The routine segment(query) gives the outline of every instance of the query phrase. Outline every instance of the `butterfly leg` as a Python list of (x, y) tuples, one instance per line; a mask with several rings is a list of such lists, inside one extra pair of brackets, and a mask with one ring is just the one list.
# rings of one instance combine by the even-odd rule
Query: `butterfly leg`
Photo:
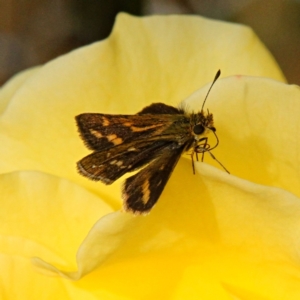
[[(209, 151), (210, 147), (210, 146), (207, 141), (208, 141), (208, 138), (206, 137), (201, 138), (198, 142), (198, 145), (194, 147), (194, 149), (196, 153), (196, 154), (201, 153), (202, 153), (202, 157), (201, 160), (203, 163), (204, 159), (204, 153), (208, 151)], [(200, 142), (204, 142), (200, 144), (199, 144)]]
[(192, 166), (194, 176), (195, 174), (194, 158), (194, 154), (196, 153), (196, 157), (198, 162), (198, 156), (196, 151), (195, 153), (194, 149), (191, 154)]
[(197, 149), (198, 145), (196, 144), (199, 142), (195, 141), (194, 140), (194, 145), (192, 149), (191, 155), (192, 165), (193, 173), (195, 176), (195, 171), (194, 158), (195, 153), (196, 155), (196, 159), (198, 162), (198, 153)]
[(217, 161), (220, 166), (229, 174), (230, 174), (230, 173), (222, 163), (209, 151), (207, 151), (213, 159)]

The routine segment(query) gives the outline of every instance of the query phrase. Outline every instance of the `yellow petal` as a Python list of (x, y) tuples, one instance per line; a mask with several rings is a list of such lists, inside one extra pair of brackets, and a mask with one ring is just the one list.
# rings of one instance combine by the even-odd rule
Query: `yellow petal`
[[(46, 64), (25, 80), (13, 83), (17, 91), (9, 91), (10, 101), (5, 97), (0, 123), (0, 173), (16, 172), (0, 176), (4, 202), (1, 221), (2, 235), (1, 252), (8, 257), (3, 274), (10, 273), (11, 277), (5, 282), (9, 287), (19, 271), (29, 274), (28, 280), (16, 277), (23, 285), (34, 282), (38, 284), (37, 292), (46, 283), (55, 287), (45, 294), (52, 295), (63, 283), (74, 298), (85, 293), (98, 298), (152, 299), (159, 296), (163, 299), (205, 299), (258, 298), (281, 299), (288, 294), (289, 299), (299, 299), (298, 239), (299, 233), (299, 198), (289, 192), (298, 194), (297, 179), (298, 172), (293, 160), (297, 161), (297, 145), (295, 141), (298, 91), (275, 81), (242, 77), (219, 80), (213, 88), (206, 105), (214, 113), (220, 145), (213, 153), (231, 171), (231, 175), (202, 163), (196, 163), (196, 176), (192, 173), (190, 160), (181, 159), (157, 205), (147, 217), (138, 217), (118, 212), (105, 215), (120, 206), (119, 183), (109, 186), (91, 182), (75, 173), (75, 162), (88, 153), (76, 131), (74, 116), (83, 112), (134, 113), (150, 103), (159, 101), (175, 105), (212, 79), (217, 69), (221, 69), (224, 77), (236, 74), (264, 76), (284, 82), (282, 74), (266, 49), (248, 28), (195, 17), (180, 16), (135, 18), (121, 13), (111, 36), (106, 40), (80, 49)], [(35, 264), (50, 272), (72, 279), (80, 279), (77, 284), (58, 277), (54, 279), (27, 272), (28, 262), (23, 260), (33, 256), (41, 257), (34, 259)], [(207, 92), (207, 86), (188, 99), (189, 106), (199, 109)], [(287, 112), (283, 113), (283, 96), (288, 89)], [(21, 170), (37, 170), (32, 173)], [(284, 123), (285, 133), (281, 132)]]
[[(197, 165), (197, 176), (191, 173), (189, 160), (181, 160), (155, 209), (146, 217), (131, 217), (125, 214), (115, 213), (101, 219), (93, 228), (79, 250), (77, 257), (80, 271), (90, 267), (92, 257), (94, 267), (99, 264), (98, 268), (80, 281), (82, 287), (92, 286), (98, 291), (104, 290), (129, 297), (150, 299), (158, 295), (167, 299), (172, 295), (176, 298), (194, 299), (198, 295), (203, 295), (203, 299), (213, 299), (217, 296), (224, 300), (231, 295), (242, 298), (257, 299), (263, 298), (280, 299), (288, 293), (290, 299), (296, 299), (300, 296), (299, 281), (300, 272), (297, 261), (299, 244), (298, 239), (300, 232), (300, 199), (285, 191), (251, 183), (219, 171), (205, 164)], [(75, 278), (76, 274), (63, 274)], [(114, 251), (105, 252), (109, 248)], [(181, 183), (184, 177), (186, 181)]]
[[(271, 79), (239, 76), (235, 76), (218, 81), (213, 88), (206, 105), (214, 115), (217, 132), (221, 144), (214, 151), (215, 156), (235, 175), (254, 182), (270, 186), (280, 187), (300, 196), (299, 176), (300, 172), (300, 161), (299, 154), (300, 140), (297, 138), (300, 126), (300, 120), (298, 114), (300, 110), (300, 90), (298, 86), (285, 84)], [(186, 102), (191, 109), (199, 107), (205, 96), (208, 86), (193, 94)], [(208, 157), (206, 161), (220, 167), (217, 163)], [(212, 144), (215, 140), (213, 135), (210, 139)]]
[(34, 67), (19, 73), (12, 78), (1, 88), (0, 93), (0, 113), (3, 113), (10, 101), (14, 96), (14, 95), (23, 84), (40, 68), (38, 67)]
[[(99, 198), (91, 194), (75, 184), (63, 179), (37, 172), (23, 171), (0, 176), (1, 202), (1, 231), (2, 237), (9, 236), (14, 238), (9, 240), (5, 251), (12, 251), (21, 256), (26, 249), (26, 256), (45, 254), (43, 251), (49, 252), (50, 248), (57, 249), (53, 253), (54, 257), (59, 256), (69, 261), (73, 261), (74, 251), (78, 246), (96, 220), (111, 211), (107, 204), (101, 202)], [(36, 253), (36, 248), (33, 252), (30, 247), (23, 248), (16, 245), (19, 236), (21, 244), (25, 241), (34, 248), (39, 245), (41, 253)]]
[[(77, 290), (73, 283), (58, 278), (53, 279), (36, 272), (31, 265), (30, 258), (38, 255), (61, 266), (76, 267), (75, 262), (76, 250), (93, 224), (102, 216), (110, 212), (110, 208), (97, 197), (71, 182), (38, 172), (23, 171), (0, 176), (1, 209), (0, 214), (1, 225), (0, 234), (0, 279), (2, 286), (8, 289), (2, 296), (6, 299), (35, 299), (35, 294), (42, 300), (44, 296), (67, 300), (74, 293), (72, 299), (82, 299), (83, 295), (81, 291), (74, 292)], [(88, 295), (85, 299), (95, 299)]]
[[(298, 254), (300, 226), (300, 199), (289, 192), (297, 193), (298, 186), (296, 183), (299, 164), (293, 164), (297, 159), (297, 151), (291, 147), (281, 147), (283, 135), (277, 134), (284, 123), (285, 137), (290, 145), (297, 146), (293, 137), (297, 130), (299, 89), (272, 80), (260, 78), (232, 77), (218, 82), (209, 99), (209, 104), (216, 116), (220, 116), (216, 123), (220, 141), (218, 157), (229, 161), (229, 170), (232, 162), (233, 175), (217, 171), (201, 163), (196, 163), (196, 169), (202, 176), (194, 176), (191, 171), (190, 162), (179, 163), (159, 202), (150, 215), (144, 218), (131, 218), (118, 213), (105, 217), (114, 220), (114, 227), (103, 218), (93, 229), (77, 254), (79, 270), (90, 270), (100, 265), (95, 274), (89, 276), (103, 279), (99, 289), (113, 288), (113, 283), (106, 279), (113, 270), (122, 276), (125, 269), (135, 266), (143, 275), (139, 281), (137, 272), (126, 276), (127, 280), (120, 276), (118, 289), (130, 297), (141, 297), (147, 290), (150, 294), (149, 299), (162, 292), (159, 282), (169, 285), (176, 282), (178, 287), (174, 293), (178, 299), (190, 297), (189, 291), (196, 285), (197, 289), (190, 293), (195, 297), (200, 294), (210, 296), (213, 290), (213, 295), (219, 299), (226, 299), (232, 295), (243, 298), (257, 299), (262, 298), (281, 299), (288, 292), (290, 299), (299, 298), (298, 280), (292, 278), (300, 276), (296, 258)], [(207, 89), (203, 88), (186, 101), (191, 108), (199, 106)], [(167, 279), (160, 276), (161, 268), (156, 271), (151, 269), (156, 264), (161, 265), (161, 260), (170, 273)], [(247, 176), (264, 185), (258, 185), (235, 177), (242, 168)], [(276, 176), (273, 168), (262, 168), (263, 163), (276, 165), (285, 174)], [(146, 283), (153, 281), (154, 276), (157, 289), (148, 291)], [(252, 136), (258, 139), (258, 143), (245, 141), (245, 136)], [(77, 272), (65, 275), (75, 278), (84, 274)], [(178, 279), (179, 273), (186, 269), (182, 281)], [(134, 292), (129, 288), (131, 280), (135, 282)], [(273, 157), (263, 152), (272, 149)], [(92, 252), (97, 255), (93, 257), (92, 264), (89, 259)], [(103, 248), (107, 251), (108, 244), (111, 250), (104, 253)], [(120, 230), (112, 234), (112, 228)], [(253, 156), (253, 151), (262, 155)], [(236, 156), (231, 155), (232, 150), (236, 152)], [(226, 153), (226, 145), (230, 147)], [(166, 298), (170, 290), (166, 290)], [(238, 167), (244, 163), (244, 168)], [(278, 160), (273, 161), (274, 155)], [(254, 171), (250, 172), (252, 165)]]

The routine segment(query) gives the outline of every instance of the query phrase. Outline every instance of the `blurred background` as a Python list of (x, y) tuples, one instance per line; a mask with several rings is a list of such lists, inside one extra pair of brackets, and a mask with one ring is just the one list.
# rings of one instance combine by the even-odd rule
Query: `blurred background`
[(256, 33), (272, 53), (283, 71), (289, 83), (300, 84), (300, 0), (108, 0), (0, 0), (0, 86), (14, 74), (26, 68), (44, 63), (75, 48), (106, 38), (109, 34), (112, 28), (116, 14), (122, 11), (135, 15), (168, 14), (196, 14), (216, 19), (245, 24), (253, 28)]

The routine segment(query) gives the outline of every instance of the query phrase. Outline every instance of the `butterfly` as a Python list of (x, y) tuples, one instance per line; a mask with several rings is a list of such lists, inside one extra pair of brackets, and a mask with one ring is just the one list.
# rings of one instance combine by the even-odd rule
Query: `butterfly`
[[(194, 173), (194, 155), (202, 154), (202, 161), (204, 153), (209, 152), (212, 157), (216, 159), (210, 151), (217, 146), (219, 142), (214, 125), (212, 114), (203, 110), (207, 95), (199, 113), (188, 113), (184, 109), (171, 106), (161, 103), (154, 103), (133, 115), (89, 113), (84, 113), (75, 117), (80, 135), (87, 147), (94, 152), (79, 161), (77, 167), (80, 174), (96, 181), (100, 181), (106, 184), (111, 184), (126, 173), (141, 169), (140, 171), (125, 180), (122, 190), (122, 197), (124, 201), (124, 210), (137, 214), (147, 214), (158, 200), (174, 168), (183, 152), (191, 150), (192, 164)], [(214, 132), (218, 143), (213, 147), (209, 146), (207, 136), (208, 132)], [(208, 93), (213, 85), (220, 75), (220, 71), (218, 71)], [(226, 171), (225, 167), (221, 164)]]

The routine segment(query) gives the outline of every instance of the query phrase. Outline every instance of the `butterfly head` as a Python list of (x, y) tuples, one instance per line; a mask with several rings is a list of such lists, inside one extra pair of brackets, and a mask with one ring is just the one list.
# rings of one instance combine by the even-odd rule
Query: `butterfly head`
[(215, 132), (216, 130), (214, 126), (213, 118), (212, 114), (208, 112), (206, 116), (202, 111), (192, 116), (191, 121), (192, 119), (191, 129), (192, 133), (194, 136), (195, 140), (199, 140), (200, 139), (211, 131)]

